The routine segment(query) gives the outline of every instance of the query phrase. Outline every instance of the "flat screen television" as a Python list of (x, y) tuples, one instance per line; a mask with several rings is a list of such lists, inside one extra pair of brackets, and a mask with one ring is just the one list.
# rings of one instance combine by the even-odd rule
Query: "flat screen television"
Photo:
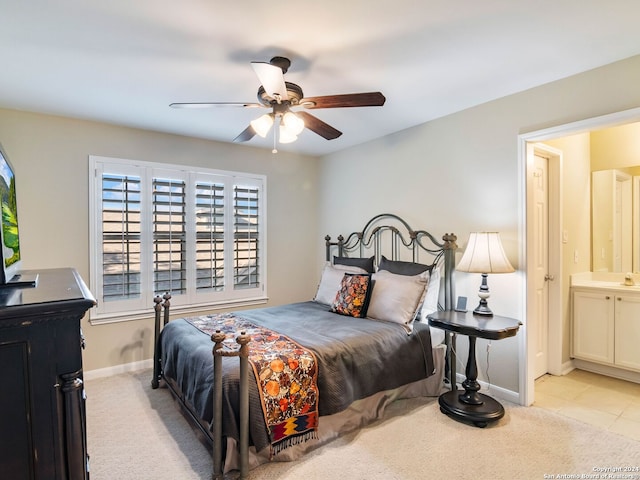
[(38, 276), (21, 274), (22, 260), (20, 248), (16, 194), (16, 186), (14, 170), (0, 144), (0, 200), (1, 216), (0, 241), (0, 285), (35, 285)]

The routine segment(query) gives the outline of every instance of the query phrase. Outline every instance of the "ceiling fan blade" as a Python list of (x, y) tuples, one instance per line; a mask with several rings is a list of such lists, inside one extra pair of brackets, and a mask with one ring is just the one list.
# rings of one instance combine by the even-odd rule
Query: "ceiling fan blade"
[(251, 125), (250, 125), (244, 130), (235, 138), (234, 138), (233, 142), (245, 142), (251, 139), (255, 136), (256, 132), (255, 131)]
[(280, 67), (264, 62), (250, 62), (267, 95), (273, 97), (277, 94), (283, 100), (288, 100), (288, 95), (284, 79), (283, 71)]
[(305, 127), (317, 134), (328, 140), (331, 140), (337, 138), (343, 133), (333, 127), (314, 116), (304, 111), (299, 111), (301, 112), (296, 112), (296, 115), (302, 118), (305, 124)]
[(242, 131), (237, 137), (232, 140), (235, 142), (245, 142), (252, 139), (256, 133), (256, 132), (250, 124), (249, 126)]
[(260, 107), (264, 106), (258, 103), (244, 102), (196, 102), (194, 103), (171, 103), (169, 106), (173, 108), (201, 108), (224, 107), (243, 107), (247, 108)]
[(323, 108), (362, 107), (373, 106), (380, 106), (384, 105), (386, 99), (381, 92), (368, 92), (366, 93), (347, 94), (337, 95), (333, 95), (313, 97), (307, 97), (300, 100), (300, 104), (306, 108), (310, 109)]

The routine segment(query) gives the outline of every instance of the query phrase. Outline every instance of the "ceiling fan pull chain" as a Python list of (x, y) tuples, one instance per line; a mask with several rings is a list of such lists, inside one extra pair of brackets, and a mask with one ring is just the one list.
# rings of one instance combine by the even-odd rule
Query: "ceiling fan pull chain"
[(276, 136), (277, 128), (274, 127), (273, 130), (273, 147), (272, 154), (277, 154), (278, 152), (276, 146)]

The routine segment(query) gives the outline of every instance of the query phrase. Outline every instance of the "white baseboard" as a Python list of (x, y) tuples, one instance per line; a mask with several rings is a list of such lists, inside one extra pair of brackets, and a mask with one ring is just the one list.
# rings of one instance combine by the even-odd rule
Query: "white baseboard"
[[(495, 385), (486, 383), (487, 382), (477, 380), (481, 387), (480, 393), (484, 393), (502, 400), (517, 404), (520, 404), (520, 396), (518, 392), (511, 391)], [(466, 378), (464, 375), (458, 373), (456, 375), (457, 381), (460, 385)]]
[(566, 375), (572, 371), (576, 368), (573, 361), (569, 360), (568, 362), (563, 363), (561, 367), (562, 371), (561, 375)]
[(636, 383), (640, 383), (640, 372), (626, 370), (624, 369), (590, 362), (578, 359), (573, 359), (573, 363), (576, 368), (599, 374), (616, 378)]
[(151, 368), (153, 365), (153, 359), (147, 359), (145, 360), (139, 361), (98, 369), (91, 370), (84, 372), (83, 376), (85, 380), (91, 380), (120, 374), (130, 372)]

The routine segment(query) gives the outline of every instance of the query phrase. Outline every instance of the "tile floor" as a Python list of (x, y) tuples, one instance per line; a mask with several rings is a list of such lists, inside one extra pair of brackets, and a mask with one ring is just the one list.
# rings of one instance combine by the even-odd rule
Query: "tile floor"
[(625, 381), (581, 370), (574, 370), (568, 374), (563, 376), (544, 375), (535, 381), (535, 405), (599, 427), (640, 441), (640, 384)]

